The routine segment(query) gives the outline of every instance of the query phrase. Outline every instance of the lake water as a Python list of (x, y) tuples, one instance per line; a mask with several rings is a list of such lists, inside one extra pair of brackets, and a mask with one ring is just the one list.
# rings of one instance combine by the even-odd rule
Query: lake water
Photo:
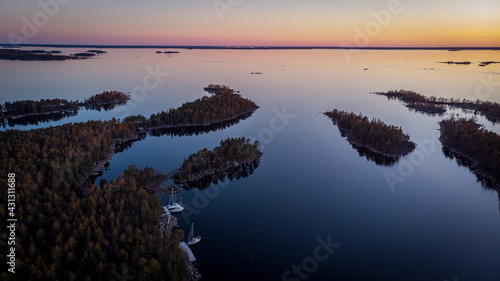
[[(57, 121), (14, 128), (26, 129), (94, 119), (122, 118), (131, 114), (149, 115), (204, 96), (203, 88), (211, 83), (226, 84), (261, 106), (251, 117), (223, 130), (198, 135), (178, 137), (173, 136), (149, 137), (114, 157), (103, 177), (112, 179), (133, 163), (141, 168), (149, 166), (164, 172), (177, 168), (187, 156), (206, 147), (210, 149), (227, 137), (250, 137), (261, 142), (264, 154), (252, 175), (239, 179), (227, 180), (202, 191), (192, 190), (179, 192), (188, 210), (177, 215), (181, 228), (188, 231), (191, 221), (203, 241), (191, 247), (198, 260), (197, 265), (205, 280), (456, 280), (500, 280), (500, 214), (498, 193), (480, 184), (471, 171), (445, 156), (437, 139), (438, 122), (446, 116), (431, 116), (409, 111), (399, 102), (368, 93), (396, 89), (411, 89), (423, 94), (444, 97), (480, 99), (500, 102), (500, 63), (479, 67), (478, 61), (500, 61), (500, 51), (365, 51), (346, 53), (341, 50), (181, 50), (179, 54), (156, 54), (154, 49), (108, 49), (100, 58), (81, 61), (47, 62), (0, 61), (1, 102), (25, 99), (58, 98), (80, 100), (105, 90), (118, 90), (134, 94), (128, 104), (111, 111), (80, 111), (78, 115)], [(329, 119), (320, 113), (335, 108), (378, 118), (388, 124), (401, 126), (411, 139), (420, 143), (416, 150), (391, 166), (378, 165), (362, 156), (349, 145)], [(478, 122), (500, 134), (500, 126), (478, 116)], [(317, 247), (325, 244), (319, 240), (336, 243), (332, 253)], [(471, 65), (447, 65), (437, 61), (472, 61)], [(86, 49), (60, 49), (65, 53), (75, 53)], [(153, 71), (160, 72), (156, 80), (147, 78)], [(386, 180), (387, 174), (398, 180), (391, 183)], [(302, 272), (293, 273), (295, 265), (300, 266)], [(159, 196), (166, 205), (168, 197)], [(462, 111), (448, 111), (464, 116)]]

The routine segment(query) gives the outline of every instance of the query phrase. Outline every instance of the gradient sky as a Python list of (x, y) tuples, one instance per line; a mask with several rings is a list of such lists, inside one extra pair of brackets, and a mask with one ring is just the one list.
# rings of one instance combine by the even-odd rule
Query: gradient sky
[[(0, 43), (10, 43), (10, 38), (15, 38), (23, 43), (95, 44), (166, 45), (282, 46), (326, 46), (385, 47), (389, 46), (444, 47), (500, 47), (500, 0), (439, 0), (376, 0), (344, 1), (322, 0), (115, 0), (0, 0)], [(389, 2), (400, 2), (400, 12), (391, 14), (390, 20), (383, 26), (376, 22), (372, 14), (387, 9)], [(59, 3), (56, 1), (68, 3), (57, 5), (55, 12), (48, 16), (38, 3)], [(28, 27), (31, 23), (38, 24), (35, 32)]]

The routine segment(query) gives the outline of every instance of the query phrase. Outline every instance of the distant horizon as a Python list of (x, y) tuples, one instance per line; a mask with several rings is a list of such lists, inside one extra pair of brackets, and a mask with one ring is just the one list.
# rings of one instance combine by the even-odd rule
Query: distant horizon
[(457, 46), (374, 46), (370, 47), (336, 46), (316, 46), (312, 45), (308, 46), (284, 45), (205, 45), (168, 45), (146, 44), (68, 44), (62, 43), (20, 44), (0, 43), (3, 48), (14, 47), (43, 47), (66, 48), (78, 48), (82, 47), (95, 48), (166, 48), (189, 49), (243, 49), (247, 50), (254, 49), (258, 50), (267, 49), (348, 49), (371, 50), (434, 50), (500, 50), (500, 46), (487, 46), (481, 47), (471, 46), (467, 47)]

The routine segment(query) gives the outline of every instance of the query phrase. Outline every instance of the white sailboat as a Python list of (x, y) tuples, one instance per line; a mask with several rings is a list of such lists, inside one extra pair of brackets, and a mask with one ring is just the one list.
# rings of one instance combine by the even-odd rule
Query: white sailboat
[(199, 243), (201, 240), (201, 236), (198, 236), (194, 237), (194, 223), (192, 223), (189, 235), (188, 236), (187, 245), (193, 245)]
[(177, 202), (176, 195), (173, 191), (173, 189), (172, 188), (172, 193), (169, 200), (167, 207), (168, 210), (172, 213), (178, 213), (183, 211), (184, 209), (182, 206), (182, 197), (180, 203)]

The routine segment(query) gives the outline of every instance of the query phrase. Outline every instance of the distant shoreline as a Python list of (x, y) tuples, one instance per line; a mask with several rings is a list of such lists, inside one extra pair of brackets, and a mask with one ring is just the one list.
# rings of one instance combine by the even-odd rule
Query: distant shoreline
[(365, 47), (331, 46), (202, 46), (180, 45), (114, 45), (84, 44), (80, 45), (72, 44), (24, 44), (14, 45), (6, 43), (1, 43), (0, 47), (40, 47), (63, 48), (96, 48), (119, 49), (197, 49), (212, 49), (245, 50), (309, 50), (313, 49), (350, 50), (450, 50), (454, 51), (469, 50), (500, 50), (500, 47)]

